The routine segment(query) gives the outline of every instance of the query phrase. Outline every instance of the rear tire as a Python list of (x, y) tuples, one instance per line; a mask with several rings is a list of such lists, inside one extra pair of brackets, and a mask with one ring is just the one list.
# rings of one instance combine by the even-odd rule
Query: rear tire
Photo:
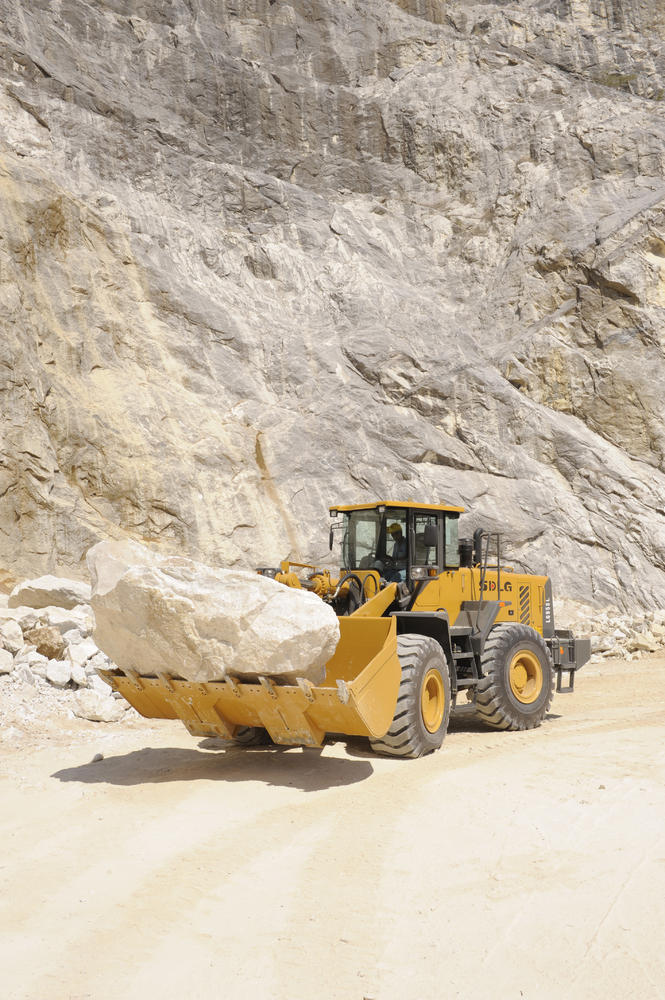
[(408, 758), (415, 758), (438, 749), (441, 745), (447, 730), (451, 707), (451, 686), (448, 666), (441, 646), (433, 638), (416, 634), (404, 634), (397, 637), (397, 652), (402, 672), (394, 718), (388, 731), (381, 739), (370, 741), (372, 749), (378, 754)]
[(475, 702), (477, 714), (482, 722), (492, 729), (522, 731), (538, 727), (549, 710), (554, 691), (554, 672), (548, 650), (542, 636), (530, 627), (517, 623), (497, 624), (491, 631), (486, 641), (481, 660), (483, 676), (475, 689)]

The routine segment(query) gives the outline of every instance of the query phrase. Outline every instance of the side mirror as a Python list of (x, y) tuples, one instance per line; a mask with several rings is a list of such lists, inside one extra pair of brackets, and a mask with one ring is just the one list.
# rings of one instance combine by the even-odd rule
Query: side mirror
[(423, 542), (426, 547), (436, 547), (438, 542), (438, 529), (436, 524), (428, 523), (430, 524), (425, 525), (424, 532)]
[(473, 538), (473, 560), (475, 565), (482, 565), (483, 561), (483, 540), (486, 536), (485, 532), (482, 528), (478, 528), (474, 531)]

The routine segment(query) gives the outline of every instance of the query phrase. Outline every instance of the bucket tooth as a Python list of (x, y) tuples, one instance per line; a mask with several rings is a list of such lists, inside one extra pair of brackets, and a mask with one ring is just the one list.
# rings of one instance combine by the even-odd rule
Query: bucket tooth
[(298, 686), (306, 698), (310, 703), (314, 702), (313, 686), (310, 681), (298, 676), (297, 681)]
[(337, 690), (339, 699), (342, 704), (346, 705), (349, 701), (350, 695), (348, 687), (346, 683), (343, 679), (337, 679)]
[(224, 679), (224, 683), (229, 687), (235, 696), (239, 698), (242, 697), (242, 688), (230, 675), (226, 675)]
[(276, 686), (273, 681), (266, 677), (260, 674), (259, 679), (260, 683), (263, 688), (266, 689), (271, 698), (277, 699)]

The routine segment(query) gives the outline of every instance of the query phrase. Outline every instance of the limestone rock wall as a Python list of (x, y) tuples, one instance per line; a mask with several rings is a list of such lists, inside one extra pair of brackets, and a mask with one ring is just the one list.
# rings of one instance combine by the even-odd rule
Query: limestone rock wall
[(384, 496), (465, 503), (469, 533), (480, 521), (506, 532), (508, 552), (525, 568), (551, 573), (558, 593), (618, 606), (662, 602), (665, 595), (665, 214), (665, 4), (643, 0), (544, 0), (467, 4), (429, 0), (166, 0), (62, 0), (0, 1), (0, 560), (8, 579), (50, 572), (84, 576), (83, 552), (99, 538), (132, 538), (222, 565), (268, 564), (288, 555), (326, 556), (326, 505)]

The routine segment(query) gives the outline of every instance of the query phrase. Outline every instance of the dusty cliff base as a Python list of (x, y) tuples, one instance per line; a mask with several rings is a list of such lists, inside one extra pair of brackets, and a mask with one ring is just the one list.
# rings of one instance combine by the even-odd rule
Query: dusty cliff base
[(540, 731), (522, 734), (489, 733), (458, 715), (440, 753), (412, 763), (370, 757), (361, 741), (329, 743), (321, 753), (296, 749), (221, 750), (213, 741), (196, 742), (179, 725), (134, 719), (103, 727), (77, 719), (51, 719), (17, 745), (0, 733), (0, 843), (0, 962), (5, 1000), (82, 997), (100, 1000), (226, 996), (230, 1000), (303, 1000), (317, 995), (329, 1000), (436, 1000), (441, 997), (576, 998), (661, 997), (665, 971), (661, 932), (665, 915), (665, 657), (648, 657), (637, 663), (613, 660), (591, 665), (580, 675), (575, 695), (555, 698), (552, 714)]

